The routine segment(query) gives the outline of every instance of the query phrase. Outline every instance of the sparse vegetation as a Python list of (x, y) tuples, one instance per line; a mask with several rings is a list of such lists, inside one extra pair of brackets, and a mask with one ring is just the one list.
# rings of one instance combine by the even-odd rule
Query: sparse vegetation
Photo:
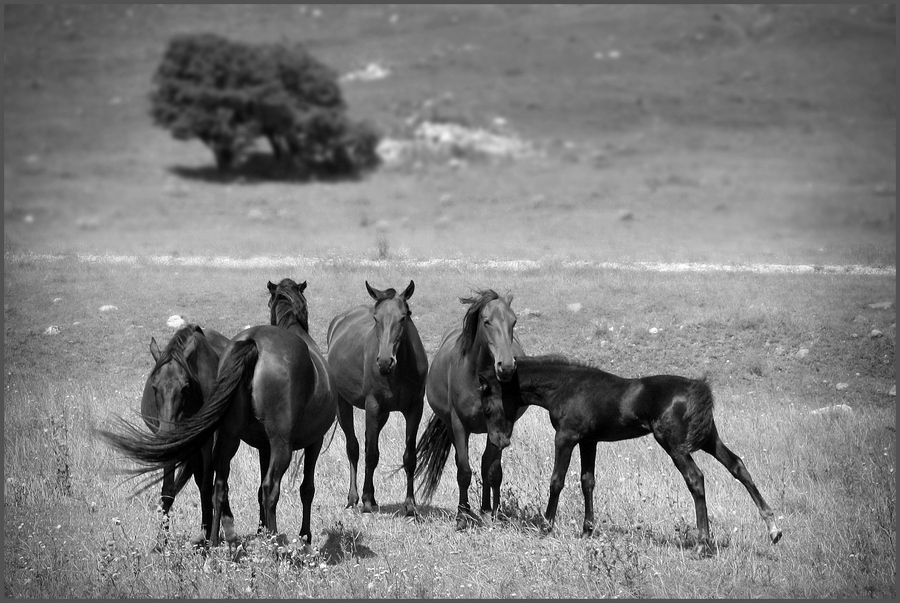
[[(143, 264), (140, 279), (123, 288), (130, 267), (32, 259), (6, 264), (7, 341), (5, 393), (5, 472), (6, 596), (11, 597), (386, 597), (672, 597), (811, 597), (894, 596), (894, 401), (883, 392), (893, 379), (894, 335), (891, 313), (866, 307), (869, 300), (892, 295), (892, 277), (755, 275), (726, 281), (716, 274), (661, 274), (567, 268), (522, 272), (487, 269), (407, 268), (402, 261), (362, 267), (351, 262), (300, 269), (177, 268)], [(512, 444), (504, 453), (503, 520), (461, 533), (454, 532), (455, 472), (448, 469), (433, 500), (416, 523), (392, 515), (404, 497), (404, 476), (392, 472), (402, 461), (403, 419), (390, 420), (384, 430), (378, 474), (383, 512), (368, 520), (344, 511), (347, 464), (340, 432), (319, 460), (312, 548), (281, 551), (256, 534), (257, 452), (243, 445), (233, 463), (231, 498), (244, 550), (234, 562), (226, 548), (195, 552), (185, 548), (199, 521), (197, 490), (190, 484), (174, 504), (167, 541), (156, 508), (158, 489), (130, 497), (136, 484), (113, 472), (125, 462), (89, 436), (89, 427), (116, 412), (133, 418), (151, 359), (146, 347), (151, 335), (165, 338), (167, 316), (174, 311), (230, 335), (249, 324), (266, 323), (264, 282), (289, 274), (308, 280), (312, 335), (323, 345), (329, 319), (350, 304), (365, 303), (359, 282), (416, 279), (417, 293), (413, 309), (428, 355), (434, 354), (444, 329), (461, 319), (456, 297), (480, 282), (515, 294), (514, 308), (522, 311), (517, 329), (528, 353), (562, 352), (625, 375), (670, 372), (695, 376), (708, 371), (717, 400), (716, 417), (723, 438), (741, 455), (786, 532), (780, 544), (771, 546), (747, 494), (719, 464), (699, 453), (695, 458), (704, 472), (716, 556), (701, 562), (688, 558), (695, 539), (693, 504), (678, 473), (655, 443), (641, 440), (599, 445), (595, 499), (598, 527), (593, 538), (579, 540), (582, 503), (576, 458), (562, 495), (555, 534), (541, 537), (534, 521), (546, 504), (554, 433), (541, 409), (530, 409), (516, 425)], [(297, 480), (286, 482), (279, 507), (281, 526), (295, 539), (301, 513)], [(853, 344), (846, 334), (848, 306), (885, 331), (883, 337)], [(766, 345), (776, 335), (783, 346), (804, 339), (815, 332), (814, 365)], [(841, 402), (853, 406), (853, 413), (842, 417), (810, 415), (812, 409)], [(741, 358), (755, 350), (771, 368), (757, 376)], [(40, 303), (58, 283), (66, 283), (67, 298), (50, 306)], [(770, 310), (748, 330), (746, 317), (763, 303)], [(483, 436), (472, 436), (472, 454), (476, 468), (484, 445)], [(565, 306), (572, 299), (584, 300), (582, 312), (572, 315)], [(58, 335), (41, 334), (47, 321), (62, 325)], [(830, 381), (837, 377), (853, 385), (839, 393)], [(470, 494), (477, 501), (480, 479), (476, 471)], [(884, 359), (863, 370), (860, 358)], [(111, 302), (120, 310), (102, 313), (96, 309)], [(162, 554), (148, 552), (161, 539), (165, 543)], [(664, 325), (656, 335), (647, 334), (647, 325)], [(362, 413), (356, 413), (358, 434), (365, 428)], [(861, 357), (853, 345), (872, 348)]]
[[(77, 4), (21, 3), (4, 9), (4, 391), (4, 594), (6, 598), (453, 598), (859, 598), (896, 596), (895, 459), (895, 277), (828, 269), (853, 264), (896, 266), (896, 17), (894, 5), (582, 4), (511, 5)], [(687, 558), (695, 537), (693, 504), (678, 473), (654, 441), (638, 440), (598, 446), (595, 537), (579, 540), (582, 505), (575, 458), (552, 536), (541, 537), (534, 524), (547, 502), (553, 431), (539, 408), (525, 413), (504, 453), (503, 520), (455, 533), (456, 482), (451, 464), (433, 500), (414, 524), (391, 516), (405, 495), (401, 464), (402, 418), (390, 419), (383, 432), (377, 480), (383, 512), (368, 520), (345, 511), (347, 462), (340, 432), (320, 458), (311, 550), (280, 550), (256, 534), (258, 453), (243, 445), (232, 463), (232, 501), (244, 547), (235, 561), (226, 549), (195, 551), (185, 546), (199, 526), (198, 490), (190, 483), (176, 501), (167, 531), (156, 512), (158, 489), (130, 497), (135, 483), (114, 472), (124, 461), (89, 437), (90, 427), (116, 412), (134, 419), (149, 364), (148, 338), (165, 339), (172, 313), (232, 335), (247, 325), (267, 322), (265, 281), (285, 276), (307, 279), (313, 337), (323, 346), (329, 318), (350, 305), (367, 302), (362, 282), (417, 282), (413, 311), (429, 357), (462, 313), (456, 298), (484, 286), (514, 292), (519, 335), (528, 353), (562, 353), (629, 377), (658, 372), (710, 377), (721, 436), (744, 460), (785, 531), (773, 548), (746, 493), (717, 462), (700, 453), (716, 555), (701, 562)], [(226, 69), (270, 59), (314, 70), (321, 98), (298, 100), (270, 66), (243, 73), (240, 86), (211, 93), (231, 105), (200, 124), (232, 172), (219, 174), (204, 143), (175, 140), (148, 117), (147, 90), (171, 35), (204, 30), (267, 53), (235, 59)], [(459, 145), (455, 127), (431, 132), (454, 135), (435, 153), (395, 146), (400, 169), (375, 171), (365, 180), (326, 177), (297, 187), (306, 170), (366, 165), (327, 140), (369, 152), (372, 133), (334, 117), (349, 106), (399, 140), (410, 140), (424, 122), (513, 133), (540, 152), (489, 163)], [(592, 267), (599, 263), (683, 262), (741, 265), (767, 263), (817, 266), (806, 274), (670, 273)], [(279, 524), (294, 538), (301, 515), (297, 481), (286, 480), (279, 505)], [(377, 62), (387, 75), (377, 80), (338, 78)], [(496, 268), (493, 260), (538, 261), (529, 269)], [(478, 466), (485, 439), (471, 438), (473, 468)], [(300, 39), (329, 69), (287, 44)], [(812, 410), (840, 405), (853, 410), (813, 415)]]

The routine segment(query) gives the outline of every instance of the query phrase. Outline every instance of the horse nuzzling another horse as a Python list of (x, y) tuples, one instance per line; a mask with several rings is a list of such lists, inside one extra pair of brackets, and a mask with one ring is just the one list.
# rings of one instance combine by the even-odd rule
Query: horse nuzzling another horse
[(690, 455), (693, 451), (702, 450), (717, 459), (746, 488), (766, 525), (772, 543), (777, 543), (783, 534), (775, 522), (774, 514), (759, 492), (742, 460), (727, 447), (719, 437), (713, 417), (713, 396), (707, 381), (671, 375), (658, 375), (629, 379), (554, 355), (520, 358), (517, 370), (511, 381), (503, 384), (488, 372), (484, 378), (495, 387), (485, 388), (485, 397), (500, 397), (513, 407), (540, 406), (547, 410), (555, 433), (555, 459), (551, 478), (549, 499), (544, 516), (544, 531), (552, 530), (559, 499), (574, 447), (578, 444), (581, 460), (581, 482), (585, 508), (582, 536), (590, 535), (594, 529), (593, 494), (597, 442), (603, 441), (621, 441), (651, 434), (670, 457), (683, 477), (694, 501), (699, 538), (693, 553), (704, 556), (710, 553), (710, 535), (703, 474)]
[(432, 497), (438, 485), (452, 445), (456, 452), (457, 480), (459, 491), (457, 529), (465, 529), (470, 520), (480, 521), (469, 506), (468, 493), (472, 472), (469, 460), (469, 434), (474, 433), (488, 433), (487, 441), (482, 459), (483, 485), (481, 511), (496, 516), (499, 505), (500, 488), (502, 481), (501, 452), (509, 443), (513, 423), (525, 412), (525, 407), (515, 408), (504, 406), (501, 398), (488, 396), (490, 387), (480, 374), (487, 371), (498, 381), (508, 381), (515, 373), (518, 358), (525, 354), (514, 332), (517, 317), (511, 307), (512, 295), (502, 296), (489, 289), (476, 292), (474, 296), (459, 300), (468, 307), (461, 326), (447, 331), (431, 363), (426, 389), (427, 400), (434, 413), (417, 444), (416, 453), (421, 462), (416, 469), (416, 476), (421, 478), (420, 487), (425, 500)]
[(210, 539), (213, 546), (218, 545), (220, 524), (230, 545), (237, 541), (228, 496), (229, 465), (242, 440), (259, 450), (260, 469), (264, 475), (258, 491), (261, 528), (273, 534), (282, 543), (287, 539), (277, 531), (276, 510), (282, 478), (289, 465), (294, 450), (304, 450), (304, 476), (299, 490), (304, 514), (299, 535), (309, 543), (311, 539), (310, 516), (315, 487), (314, 470), (326, 433), (334, 424), (336, 412), (333, 379), (327, 362), (308, 332), (308, 311), (304, 291), (306, 283), (298, 284), (290, 279), (282, 279), (278, 285), (268, 282), (271, 325), (254, 326), (244, 330), (230, 341), (221, 356), (216, 383), (210, 398), (197, 414), (174, 426), (170, 431), (147, 435), (120, 418), (124, 432), (96, 431), (104, 440), (143, 466), (137, 472), (148, 472), (173, 463), (184, 464), (212, 434), (217, 433), (212, 455), (215, 478)]
[(413, 478), (416, 467), (416, 437), (423, 410), (428, 359), (407, 303), (416, 288), (412, 279), (406, 289), (399, 293), (394, 289), (378, 290), (365, 283), (369, 295), (375, 301), (374, 305), (360, 305), (335, 316), (328, 328), (328, 360), (335, 377), (337, 393), (338, 421), (345, 435), (347, 454), (350, 466), (350, 479), (347, 508), (354, 508), (359, 501), (357, 486), (357, 470), (359, 458), (359, 444), (354, 430), (353, 407), (365, 410), (365, 476), (362, 495), (363, 513), (373, 513), (377, 508), (373, 475), (379, 459), (378, 438), (392, 411), (403, 413), (406, 424), (405, 449), (403, 463), (407, 478), (407, 491), (403, 507), (405, 516), (416, 515)]

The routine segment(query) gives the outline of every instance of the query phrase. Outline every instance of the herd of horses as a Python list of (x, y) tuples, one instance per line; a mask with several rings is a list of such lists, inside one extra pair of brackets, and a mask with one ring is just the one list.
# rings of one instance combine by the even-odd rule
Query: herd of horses
[[(315, 466), (326, 437), (336, 420), (344, 432), (350, 471), (347, 506), (369, 514), (378, 510), (373, 476), (379, 460), (379, 435), (392, 412), (403, 413), (406, 424), (403, 464), (407, 484), (403, 515), (417, 516), (416, 491), (426, 502), (434, 496), (452, 447), (455, 452), (459, 495), (455, 527), (461, 530), (481, 519), (467, 501), (472, 474), (468, 447), (470, 434), (488, 434), (483, 456), (481, 514), (497, 517), (502, 479), (502, 450), (510, 444), (514, 424), (530, 404), (546, 408), (555, 433), (555, 456), (548, 501), (541, 528), (551, 531), (573, 448), (579, 446), (585, 512), (581, 535), (588, 536), (594, 530), (593, 497), (596, 448), (599, 441), (618, 441), (652, 434), (682, 475), (695, 503), (698, 537), (694, 553), (702, 557), (712, 552), (703, 476), (690, 454), (699, 449), (715, 457), (748, 490), (775, 544), (782, 537), (773, 513), (754, 484), (743, 462), (720, 440), (713, 418), (713, 396), (706, 381), (668, 375), (626, 379), (560, 356), (527, 356), (514, 331), (516, 315), (511, 306), (512, 299), (487, 288), (459, 301), (467, 307), (460, 326), (447, 330), (430, 364), (408, 305), (415, 288), (413, 281), (403, 290), (366, 288), (374, 303), (348, 309), (332, 319), (327, 332), (327, 356), (310, 335), (305, 285), (286, 278), (275, 284), (268, 282), (270, 324), (248, 327), (232, 338), (190, 323), (177, 331), (161, 353), (154, 338), (149, 346), (155, 363), (144, 387), (141, 414), (149, 431), (116, 416), (110, 429), (95, 429), (96, 435), (137, 464), (130, 472), (140, 475), (163, 470), (150, 484), (162, 481), (161, 510), (167, 515), (176, 496), (193, 475), (201, 495), (201, 529), (191, 542), (219, 545), (222, 531), (229, 546), (238, 541), (228, 497), (230, 464), (242, 440), (260, 452), (259, 531), (273, 534), (282, 545), (286, 539), (277, 528), (276, 511), (283, 478), (295, 450), (303, 453), (301, 541), (311, 542), (311, 508), (315, 490)], [(356, 483), (360, 449), (354, 427), (354, 407), (365, 411), (365, 473), (361, 497)], [(426, 398), (433, 412), (420, 438), (416, 440)]]

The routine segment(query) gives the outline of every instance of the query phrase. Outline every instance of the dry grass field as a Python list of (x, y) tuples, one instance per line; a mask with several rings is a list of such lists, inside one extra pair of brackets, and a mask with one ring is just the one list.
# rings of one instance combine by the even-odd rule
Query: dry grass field
[[(4, 9), (4, 596), (8, 598), (120, 597), (553, 598), (559, 597), (850, 598), (895, 596), (895, 392), (896, 196), (896, 25), (893, 5), (507, 5), (243, 5), (18, 5)], [(681, 476), (650, 437), (598, 447), (595, 537), (578, 539), (582, 508), (577, 459), (572, 462), (553, 535), (540, 536), (533, 521), (547, 503), (553, 431), (541, 408), (527, 411), (504, 454), (503, 520), (455, 532), (456, 470), (449, 464), (438, 492), (415, 523), (393, 516), (402, 501), (401, 417), (385, 427), (376, 485), (382, 512), (370, 519), (344, 510), (348, 476), (340, 429), (317, 465), (312, 550), (282, 555), (255, 534), (257, 453), (243, 445), (234, 461), (231, 498), (245, 553), (235, 562), (224, 549), (195, 552), (184, 546), (200, 518), (196, 487), (189, 485), (174, 504), (169, 543), (162, 554), (148, 552), (160, 534), (156, 490), (131, 497), (134, 484), (114, 472), (127, 463), (92, 438), (90, 429), (115, 413), (134, 419), (151, 360), (149, 340), (168, 341), (173, 313), (229, 335), (267, 320), (265, 283), (285, 277), (308, 281), (312, 336), (324, 347), (328, 321), (344, 308), (367, 301), (364, 280), (380, 288), (417, 282), (411, 306), (429, 357), (464, 309), (456, 300), (483, 286), (514, 293), (520, 337), (528, 353), (562, 353), (626, 376), (668, 373), (711, 377), (721, 438), (743, 459), (785, 531), (773, 547), (747, 493), (710, 457), (694, 455), (704, 473), (716, 555), (701, 561), (688, 556), (696, 535), (692, 502)], [(352, 117), (370, 119), (394, 140), (408, 136), (407, 119), (421, 115), (516, 136), (535, 151), (526, 157), (428, 157), (387, 165), (356, 181), (266, 180), (263, 155), (228, 179), (214, 174), (212, 153), (198, 143), (180, 143), (152, 125), (147, 113), (150, 78), (171, 35), (207, 30), (248, 41), (300, 41), (341, 74), (378, 64), (390, 71), (384, 79), (342, 83)], [(298, 483), (290, 483), (279, 505), (279, 526), (292, 538), (300, 525)], [(644, 262), (732, 265), (732, 270), (664, 272), (634, 269)], [(797, 273), (749, 270), (767, 264), (814, 267)], [(485, 441), (474, 436), (474, 468)], [(814, 410), (838, 405), (853, 409), (819, 414)]]

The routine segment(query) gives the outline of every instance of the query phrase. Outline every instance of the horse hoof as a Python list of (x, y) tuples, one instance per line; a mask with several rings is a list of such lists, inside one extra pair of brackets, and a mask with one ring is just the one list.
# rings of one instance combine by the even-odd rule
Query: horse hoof
[(206, 542), (205, 535), (201, 534), (193, 536), (189, 541), (190, 546), (194, 548), (199, 548), (203, 546)]
[(702, 559), (709, 558), (713, 556), (713, 552), (711, 548), (708, 544), (702, 543), (698, 543), (692, 551), (691, 556), (697, 559)]
[(782, 536), (782, 530), (776, 528), (770, 532), (770, 537), (773, 544), (777, 544), (780, 540)]
[(364, 504), (361, 510), (363, 514), (368, 514), (370, 515), (378, 512), (379, 506), (374, 503), (370, 505), (368, 504)]

